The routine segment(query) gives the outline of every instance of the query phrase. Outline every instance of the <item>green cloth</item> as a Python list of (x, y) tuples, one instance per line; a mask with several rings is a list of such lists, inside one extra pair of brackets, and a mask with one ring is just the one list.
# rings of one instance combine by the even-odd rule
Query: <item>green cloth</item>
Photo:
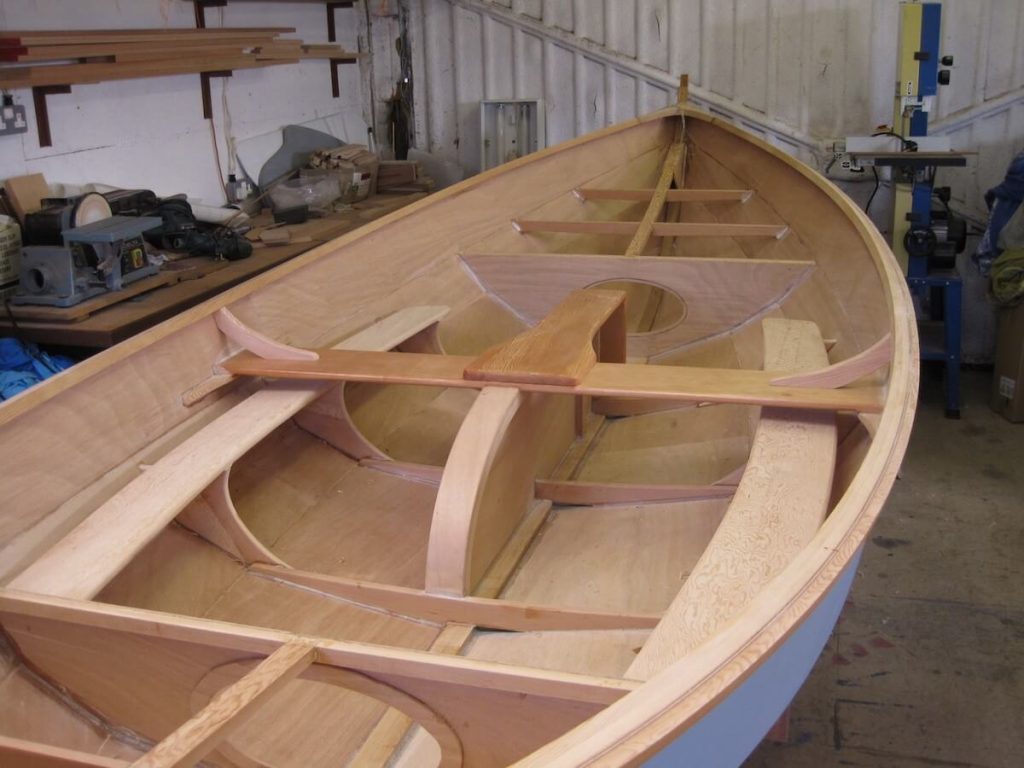
[(992, 264), (991, 273), (991, 284), (992, 294), (997, 303), (1004, 306), (1011, 306), (1020, 303), (1024, 295), (1024, 248), (1005, 249)]

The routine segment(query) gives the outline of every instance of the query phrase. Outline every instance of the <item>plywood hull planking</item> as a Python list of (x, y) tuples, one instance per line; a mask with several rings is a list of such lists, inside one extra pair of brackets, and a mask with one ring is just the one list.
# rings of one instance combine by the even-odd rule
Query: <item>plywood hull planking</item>
[(0, 486), (9, 502), (0, 518), (0, 621), (9, 639), (0, 709), (0, 751), (46, 764), (111, 765), (139, 757), (141, 765), (306, 766), (349, 759), (360, 765), (628, 765), (646, 760), (731, 765), (741, 761), (794, 695), (836, 619), (862, 545), (893, 481), (909, 433), (916, 393), (916, 339), (906, 287), (883, 241), (860, 211), (816, 173), (716, 118), (680, 106), (619, 125), (490, 171), (345, 236), (91, 359), (0, 408), (0, 456), (8, 470)]

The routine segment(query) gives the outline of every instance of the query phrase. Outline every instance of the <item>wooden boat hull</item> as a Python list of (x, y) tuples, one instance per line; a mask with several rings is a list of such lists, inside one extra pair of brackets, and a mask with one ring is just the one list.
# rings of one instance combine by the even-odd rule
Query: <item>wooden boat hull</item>
[[(773, 148), (704, 114), (672, 109), (612, 128), (483, 174), (297, 259), (80, 365), (0, 408), (0, 454), (11, 471), (3, 486), (11, 506), (0, 518), (0, 620), (12, 644), (6, 678), (23, 712), (56, 705), (62, 719), (48, 731), (0, 706), (0, 733), (23, 740), (0, 754), (41, 754), (45, 745), (134, 755), (156, 743), (149, 765), (203, 758), (222, 765), (309, 763), (349, 753), (360, 764), (522, 765), (732, 764), (740, 762), (788, 703), (818, 655), (849, 589), (859, 551), (889, 491), (908, 439), (916, 396), (916, 332), (905, 284), (881, 237), (862, 213), (826, 181)], [(90, 742), (95, 722), (113, 741)], [(47, 692), (24, 693), (31, 678)]]

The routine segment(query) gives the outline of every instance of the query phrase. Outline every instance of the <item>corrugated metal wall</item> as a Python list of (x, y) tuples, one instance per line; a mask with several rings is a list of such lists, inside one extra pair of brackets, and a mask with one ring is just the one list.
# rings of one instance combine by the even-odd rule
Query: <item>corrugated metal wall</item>
[[(549, 145), (672, 102), (678, 73), (689, 72), (693, 99), (811, 162), (823, 163), (827, 143), (834, 138), (867, 132), (890, 119), (898, 11), (897, 0), (410, 0), (410, 20), (415, 56), (418, 143), (474, 171), (479, 166), (479, 99), (504, 97), (541, 98), (545, 101)], [(1024, 5), (1020, 0), (944, 0), (944, 51), (956, 57), (952, 84), (941, 91), (933, 121), (937, 131), (950, 133), (958, 147), (979, 150), (978, 162), (945, 178), (968, 209), (981, 211), (983, 191), (998, 181), (1009, 160), (1024, 141)]]

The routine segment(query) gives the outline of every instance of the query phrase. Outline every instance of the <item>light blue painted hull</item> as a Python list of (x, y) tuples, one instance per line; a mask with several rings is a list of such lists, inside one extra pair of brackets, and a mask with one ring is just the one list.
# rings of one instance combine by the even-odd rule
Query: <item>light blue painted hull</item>
[(649, 768), (676, 768), (680, 766), (693, 766), (697, 768), (734, 768), (740, 765), (758, 745), (792, 700), (815, 664), (838, 619), (855, 575), (861, 552), (859, 550), (816, 609), (756, 671), (726, 699), (696, 724), (645, 764)]

